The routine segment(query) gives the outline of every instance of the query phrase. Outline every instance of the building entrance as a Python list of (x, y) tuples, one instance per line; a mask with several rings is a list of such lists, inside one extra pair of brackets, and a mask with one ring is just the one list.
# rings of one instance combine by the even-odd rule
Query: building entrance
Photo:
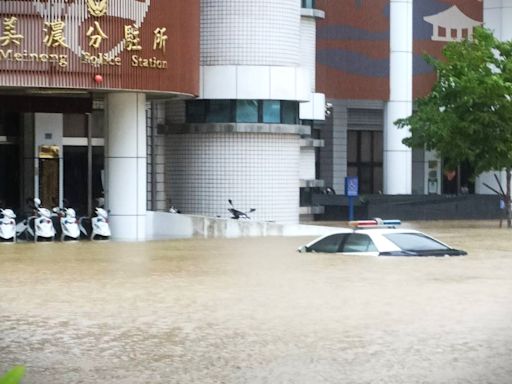
[(18, 99), (18, 103), (6, 102), (0, 109), (0, 203), (6, 207), (14, 209), (20, 216), (30, 213), (31, 209), (26, 203), (29, 198), (38, 197), (46, 208), (67, 204), (74, 208), (81, 215), (89, 215), (94, 207), (94, 199), (103, 196), (103, 185), (102, 178), (104, 166), (103, 135), (103, 110), (92, 111), (92, 103), (90, 99), (60, 103), (60, 98), (50, 97), (44, 98), (12, 97)]

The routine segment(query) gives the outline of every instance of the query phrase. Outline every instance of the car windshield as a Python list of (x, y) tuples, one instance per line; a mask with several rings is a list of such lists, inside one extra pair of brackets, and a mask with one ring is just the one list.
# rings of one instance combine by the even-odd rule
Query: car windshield
[(429, 251), (446, 250), (450, 249), (450, 248), (439, 242), (425, 235), (416, 233), (392, 233), (388, 234), (383, 235), (395, 244), (401, 249), (405, 251), (409, 251), (413, 252), (418, 251)]

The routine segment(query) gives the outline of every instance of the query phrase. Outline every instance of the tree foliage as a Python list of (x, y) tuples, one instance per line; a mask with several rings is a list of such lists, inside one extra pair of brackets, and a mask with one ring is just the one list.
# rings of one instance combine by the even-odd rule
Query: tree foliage
[(404, 144), (410, 147), (423, 148), (436, 151), (443, 159), (447, 168), (453, 169), (462, 162), (467, 162), (477, 174), (487, 171), (512, 168), (512, 42), (502, 42), (496, 39), (490, 31), (483, 28), (476, 28), (471, 40), (447, 43), (443, 51), (444, 58), (439, 60), (427, 55), (426, 60), (437, 70), (438, 78), (430, 94), (417, 100), (414, 113), (410, 116), (395, 122), (401, 128), (410, 127), (411, 136), (403, 140)]
[(16, 366), (4, 375), (0, 377), (0, 384), (19, 384), (21, 381), (23, 377), (25, 372), (25, 368), (22, 366)]

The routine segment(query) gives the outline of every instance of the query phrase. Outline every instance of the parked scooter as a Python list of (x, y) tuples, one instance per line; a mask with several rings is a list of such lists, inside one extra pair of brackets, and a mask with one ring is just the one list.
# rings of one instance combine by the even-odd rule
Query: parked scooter
[(42, 239), (54, 241), (56, 233), (51, 219), (52, 213), (49, 209), (42, 207), (40, 199), (34, 198), (33, 200), (27, 199), (27, 202), (34, 211), (34, 215), (29, 217), (17, 225), (17, 232), (18, 236), (24, 235), (29, 240), (33, 239), (36, 242)]
[(110, 239), (111, 233), (109, 222), (108, 211), (101, 207), (97, 207), (95, 210), (95, 214), (92, 218), (86, 217), (81, 217), (79, 220), (79, 225), (80, 231), (84, 237), (91, 239), (89, 240)]
[(70, 240), (79, 240), (80, 236), (80, 232), (79, 223), (76, 217), (76, 211), (72, 208), (61, 207), (56, 207), (52, 210), (57, 216), (57, 222), (59, 223), (53, 225), (57, 228), (57, 233), (60, 237), (61, 241)]
[(228, 199), (228, 201), (231, 206), (232, 207), (227, 210), (231, 213), (232, 217), (230, 218), (235, 219), (250, 219), (249, 215), (248, 214), (253, 212), (257, 209), (253, 208), (251, 208), (248, 212), (244, 212), (239, 210), (235, 208), (231, 199)]
[(0, 241), (5, 241), (16, 242), (17, 237), (16, 228), (16, 220), (15, 222), (16, 217), (15, 213), (10, 209), (4, 209), (0, 208)]

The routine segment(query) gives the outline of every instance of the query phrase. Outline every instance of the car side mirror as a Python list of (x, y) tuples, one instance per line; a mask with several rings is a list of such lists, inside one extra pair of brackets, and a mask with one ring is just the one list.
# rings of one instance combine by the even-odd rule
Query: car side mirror
[(308, 252), (308, 247), (304, 245), (300, 247), (296, 250), (301, 253), (305, 253)]

